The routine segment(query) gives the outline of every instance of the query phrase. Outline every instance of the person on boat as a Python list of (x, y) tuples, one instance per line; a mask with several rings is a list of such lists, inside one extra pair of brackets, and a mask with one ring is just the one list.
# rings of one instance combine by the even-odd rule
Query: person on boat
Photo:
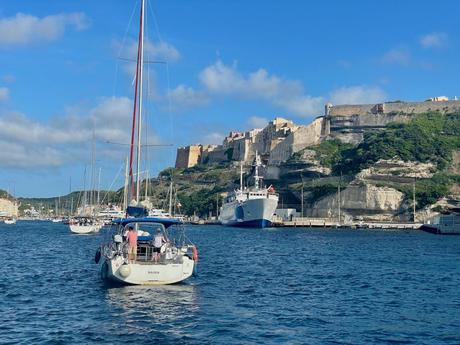
[(166, 238), (162, 234), (160, 229), (157, 229), (154, 239), (154, 250), (155, 256), (154, 258), (157, 263), (159, 261), (161, 250), (162, 245), (167, 242)]
[(129, 226), (128, 231), (127, 237), (128, 245), (128, 259), (130, 263), (135, 263), (135, 262), (137, 255), (137, 241), (138, 237), (137, 232), (134, 228), (133, 226)]

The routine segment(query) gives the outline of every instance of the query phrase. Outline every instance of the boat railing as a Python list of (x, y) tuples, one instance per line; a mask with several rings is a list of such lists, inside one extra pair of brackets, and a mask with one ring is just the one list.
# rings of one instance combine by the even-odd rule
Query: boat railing
[(148, 245), (138, 244), (136, 261), (137, 263), (154, 264), (178, 263), (182, 263), (182, 256), (178, 250), (173, 252), (167, 250), (163, 252), (157, 253), (155, 246)]

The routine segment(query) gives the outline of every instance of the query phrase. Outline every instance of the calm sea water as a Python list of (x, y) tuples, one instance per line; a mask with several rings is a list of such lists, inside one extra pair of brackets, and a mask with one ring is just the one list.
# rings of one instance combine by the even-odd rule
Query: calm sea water
[(190, 226), (187, 234), (200, 248), (198, 275), (184, 284), (160, 287), (136, 287), (106, 288), (99, 279), (99, 266), (93, 263), (94, 253), (103, 235), (82, 236), (71, 235), (65, 225), (40, 222), (18, 222), (15, 226), (0, 224), (1, 263), (0, 296), (0, 343), (50, 344), (95, 343), (117, 343), (205, 344), (460, 344), (460, 237), (437, 236), (420, 232), (390, 231), (284, 229), (245, 229)]

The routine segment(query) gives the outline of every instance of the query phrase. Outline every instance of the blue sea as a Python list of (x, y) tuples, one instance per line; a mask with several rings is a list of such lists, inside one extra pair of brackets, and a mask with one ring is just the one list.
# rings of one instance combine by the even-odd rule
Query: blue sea
[(224, 228), (219, 226), (188, 226), (188, 236), (199, 246), (200, 258), (197, 276), (180, 285), (153, 287), (106, 287), (99, 278), (99, 266), (93, 262), (94, 254), (104, 235), (72, 235), (64, 224), (19, 221), (16, 225), (0, 225), (0, 261), (1, 265), (0, 294), (0, 343), (43, 344), (109, 344), (134, 343), (181, 344), (460, 344), (460, 237), (440, 236), (414, 231), (346, 230), (303, 229), (299, 228), (253, 229)]

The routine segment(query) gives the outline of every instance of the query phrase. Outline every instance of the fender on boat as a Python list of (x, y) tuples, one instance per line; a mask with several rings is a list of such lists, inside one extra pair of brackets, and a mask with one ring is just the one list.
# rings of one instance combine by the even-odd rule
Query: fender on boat
[(96, 264), (98, 264), (101, 258), (101, 248), (99, 247), (95, 254), (95, 258), (94, 259)]
[(197, 263), (199, 258), (198, 254), (198, 250), (196, 246), (193, 246), (192, 249), (192, 258), (195, 262), (196, 263)]

